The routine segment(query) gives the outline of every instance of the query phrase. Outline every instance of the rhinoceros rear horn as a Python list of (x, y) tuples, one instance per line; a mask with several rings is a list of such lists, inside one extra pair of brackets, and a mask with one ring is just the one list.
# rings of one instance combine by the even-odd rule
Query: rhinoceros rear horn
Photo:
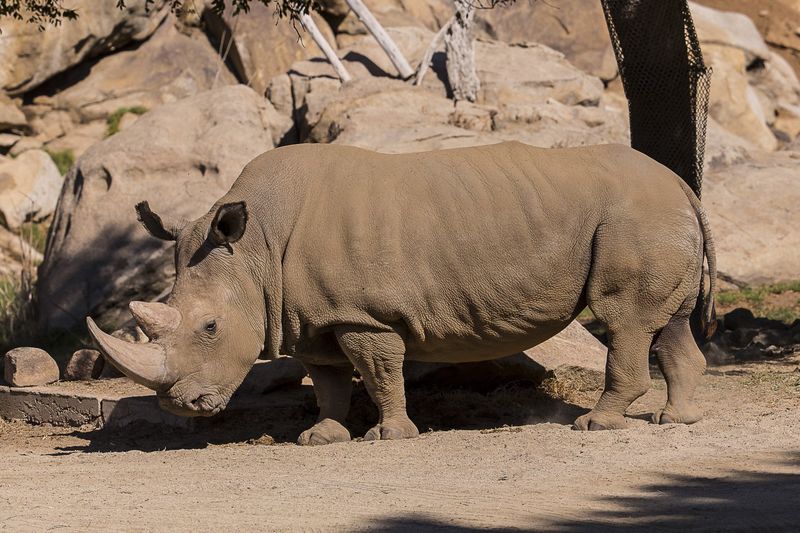
[(147, 201), (136, 204), (135, 208), (138, 220), (148, 232), (152, 236), (162, 240), (173, 241), (177, 240), (178, 234), (180, 230), (180, 225), (176, 222), (162, 220), (162, 218), (151, 210)]
[(164, 389), (172, 385), (174, 380), (171, 379), (167, 370), (165, 349), (155, 343), (136, 344), (130, 343), (107, 334), (100, 329), (91, 318), (87, 316), (87, 325), (89, 332), (106, 359), (132, 380), (142, 385), (157, 391)]
[(129, 303), (129, 308), (136, 322), (148, 338), (153, 339), (162, 337), (176, 330), (182, 319), (180, 311), (175, 308), (163, 303), (155, 302), (149, 302), (133, 301)]
[(236, 202), (221, 205), (214, 216), (209, 233), (209, 238), (215, 245), (219, 246), (231, 244), (239, 240), (244, 234), (248, 219), (248, 212), (245, 202)]

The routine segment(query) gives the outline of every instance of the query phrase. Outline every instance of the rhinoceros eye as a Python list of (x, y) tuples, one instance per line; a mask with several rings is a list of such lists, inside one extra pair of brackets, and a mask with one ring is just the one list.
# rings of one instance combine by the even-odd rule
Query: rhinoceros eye
[(205, 325), (205, 331), (209, 333), (215, 333), (217, 329), (217, 322), (212, 320)]

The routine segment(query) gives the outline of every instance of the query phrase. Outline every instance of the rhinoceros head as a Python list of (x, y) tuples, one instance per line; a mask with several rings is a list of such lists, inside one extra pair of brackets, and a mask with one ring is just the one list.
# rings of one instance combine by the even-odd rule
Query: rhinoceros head
[(176, 241), (176, 283), (166, 303), (130, 302), (130, 311), (139, 326), (149, 339), (147, 343), (137, 344), (118, 339), (105, 333), (88, 317), (87, 322), (90, 333), (107, 359), (133, 380), (156, 391), (163, 408), (184, 416), (213, 415), (224, 409), (233, 393), (240, 384), (263, 348), (265, 338), (263, 289), (258, 285), (260, 262), (253, 258), (245, 237), (248, 216), (245, 202), (221, 204), (197, 221), (182, 225), (167, 222), (151, 211), (146, 201), (136, 206), (139, 218), (149, 233), (160, 239)]

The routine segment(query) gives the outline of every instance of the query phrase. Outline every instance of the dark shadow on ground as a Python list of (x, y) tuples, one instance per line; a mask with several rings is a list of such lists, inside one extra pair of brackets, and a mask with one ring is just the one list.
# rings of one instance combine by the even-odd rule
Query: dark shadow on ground
[[(306, 386), (300, 400), (288, 405), (266, 409), (226, 411), (214, 417), (194, 419), (192, 428), (180, 428), (136, 422), (121, 428), (106, 428), (74, 431), (70, 435), (87, 440), (86, 444), (61, 448), (59, 453), (88, 452), (115, 452), (132, 450), (151, 451), (202, 448), (212, 445), (294, 443), (301, 432), (313, 425), (317, 414), (316, 403), (311, 386)], [(541, 423), (569, 424), (578, 416), (586, 412), (584, 408), (546, 395), (531, 383), (522, 382), (504, 386), (487, 392), (437, 387), (410, 388), (407, 392), (408, 412), (421, 431), (465, 429), (476, 430)], [(361, 383), (357, 383), (353, 394), (351, 411), (346, 424), (354, 437), (360, 437), (378, 420), (378, 413)], [(268, 394), (279, 395), (279, 390)]]
[[(617, 510), (592, 510), (591, 505), (581, 510), (570, 509), (565, 513), (571, 516), (584, 515), (582, 519), (567, 519), (544, 525), (540, 523), (529, 528), (480, 528), (480, 531), (504, 532), (509, 531), (537, 531), (579, 533), (587, 532), (720, 531), (797, 531), (800, 521), (800, 452), (787, 452), (777, 464), (783, 472), (732, 471), (722, 475), (664, 476), (663, 481), (639, 486), (640, 494), (635, 496), (607, 496), (597, 503), (612, 505)], [(420, 516), (406, 515), (386, 519), (370, 525), (369, 529), (387, 532), (474, 531), (479, 529), (454, 525)], [(536, 503), (531, 501), (531, 508), (535, 509)], [(534, 514), (531, 518), (532, 525), (536, 519)]]

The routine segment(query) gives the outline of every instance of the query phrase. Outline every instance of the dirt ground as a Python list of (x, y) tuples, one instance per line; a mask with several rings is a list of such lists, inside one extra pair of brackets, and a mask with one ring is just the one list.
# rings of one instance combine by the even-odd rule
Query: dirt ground
[[(629, 430), (585, 433), (570, 430), (569, 422), (593, 403), (596, 393), (573, 394), (569, 401), (556, 400), (524, 383), (489, 392), (418, 389), (409, 391), (410, 414), (424, 432), (416, 441), (358, 442), (310, 448), (290, 443), (315, 414), (310, 391), (306, 404), (247, 421), (222, 421), (193, 434), (139, 427), (113, 432), (91, 428), (60, 428), (0, 422), (0, 531), (151, 531), (354, 530), (423, 531), (484, 529), (495, 531), (526, 530), (548, 531), (659, 530), (797, 530), (800, 517), (800, 357), (709, 369), (698, 396), (707, 418), (694, 426), (653, 426), (644, 419), (665, 401), (665, 383), (656, 375), (652, 390), (632, 406)], [(355, 395), (352, 429), (363, 432), (375, 413), (362, 390)]]

